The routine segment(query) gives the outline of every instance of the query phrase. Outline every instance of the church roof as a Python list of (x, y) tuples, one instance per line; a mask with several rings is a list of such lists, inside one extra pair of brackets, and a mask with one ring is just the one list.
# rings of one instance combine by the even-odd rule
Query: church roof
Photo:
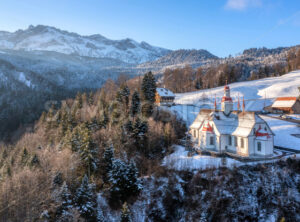
[(229, 115), (225, 115), (222, 111), (208, 110), (201, 110), (193, 123), (190, 127), (194, 129), (200, 129), (205, 120), (212, 121), (217, 134), (222, 135), (232, 135), (237, 136), (248, 137), (251, 133), (253, 128), (256, 123), (264, 123), (266, 122), (253, 112), (242, 112), (232, 111)]

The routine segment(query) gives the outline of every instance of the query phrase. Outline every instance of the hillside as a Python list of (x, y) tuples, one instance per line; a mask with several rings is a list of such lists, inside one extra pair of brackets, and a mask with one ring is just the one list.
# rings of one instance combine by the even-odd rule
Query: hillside
[[(31, 132), (27, 132), (13, 144), (0, 146), (0, 222), (41, 221), (45, 222), (82, 221), (119, 221), (125, 217), (141, 222), (174, 221), (266, 221), (273, 220), (298, 221), (300, 204), (299, 192), (300, 176), (300, 160), (292, 156), (268, 163), (234, 164), (235, 160), (228, 161), (229, 167), (217, 166), (222, 162), (221, 158), (203, 157), (212, 167), (199, 168), (199, 155), (188, 156), (190, 141), (186, 135), (187, 127), (178, 117), (161, 109), (154, 109), (151, 116), (147, 110), (150, 102), (143, 99), (149, 93), (148, 88), (141, 87), (141, 95), (124, 86), (116, 89), (103, 89), (91, 94), (78, 94), (75, 99), (69, 99), (62, 102), (60, 107), (54, 107), (42, 115)], [(176, 144), (187, 145), (187, 150), (182, 146)], [(194, 164), (188, 165), (181, 164), (191, 162)], [(175, 162), (180, 158), (180, 162)]]
[[(300, 70), (289, 73), (278, 77), (271, 77), (257, 80), (238, 82), (229, 84), (231, 91), (231, 96), (233, 99), (234, 105), (234, 109), (236, 109), (238, 98), (240, 98), (240, 102), (244, 98), (246, 102), (246, 110), (251, 111), (261, 111), (265, 102), (267, 106), (270, 105), (276, 97), (291, 96), (299, 96), (298, 88), (300, 85)], [(176, 98), (175, 102), (179, 104), (192, 104), (200, 107), (203, 103), (203, 99), (207, 98), (212, 105), (216, 95), (217, 102), (219, 105), (224, 92), (224, 86), (220, 87), (180, 94), (181, 93), (176, 94)]]

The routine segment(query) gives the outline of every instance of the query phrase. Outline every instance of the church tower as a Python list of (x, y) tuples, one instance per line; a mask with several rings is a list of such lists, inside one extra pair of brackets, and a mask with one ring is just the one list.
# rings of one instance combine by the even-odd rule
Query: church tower
[(221, 104), (222, 110), (225, 114), (225, 115), (229, 115), (230, 113), (233, 109), (233, 105), (232, 98), (230, 96), (230, 89), (228, 85), (227, 86), (227, 82), (226, 80), (226, 85), (224, 87), (224, 97), (223, 95)]

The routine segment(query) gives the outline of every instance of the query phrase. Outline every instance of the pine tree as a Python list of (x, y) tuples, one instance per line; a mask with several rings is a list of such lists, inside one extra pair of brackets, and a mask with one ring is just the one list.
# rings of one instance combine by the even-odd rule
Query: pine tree
[(67, 185), (66, 182), (64, 182), (61, 188), (59, 197), (60, 197), (61, 204), (58, 207), (56, 211), (56, 217), (59, 217), (60, 219), (60, 221), (67, 221), (68, 219), (71, 215), (69, 212), (69, 210), (73, 207), (72, 202), (72, 197), (69, 190)]
[(121, 218), (121, 222), (129, 222), (133, 221), (131, 219), (130, 211), (126, 202), (123, 204)]
[(133, 195), (137, 195), (140, 191), (142, 188), (142, 186), (139, 179), (138, 178), (138, 170), (134, 161), (132, 160), (131, 159), (128, 169), (128, 179), (130, 182), (131, 186), (129, 188), (131, 194)]
[(143, 99), (151, 103), (154, 103), (155, 99), (156, 88), (156, 84), (154, 74), (153, 76), (152, 72), (147, 72), (149, 73), (146, 73), (143, 79), (142, 84)]
[(88, 221), (95, 221), (97, 215), (96, 214), (96, 209), (97, 205), (96, 198), (96, 194), (94, 190), (94, 186), (91, 184), (89, 184), (87, 175), (86, 174), (83, 178), (81, 185), (76, 191), (75, 200), (76, 205), (82, 217), (86, 219)]
[(122, 84), (120, 88), (117, 93), (116, 98), (118, 102), (122, 103), (124, 107), (126, 112), (127, 112), (129, 104), (129, 102), (130, 90), (126, 84)]
[(134, 140), (135, 146), (139, 148), (140, 150), (145, 151), (144, 149), (146, 144), (146, 138), (147, 140), (146, 134), (148, 130), (148, 125), (146, 121), (141, 121), (141, 119), (139, 118), (137, 118), (134, 124), (133, 128), (133, 132), (132, 136)]
[(110, 146), (105, 149), (103, 156), (103, 161), (105, 170), (104, 175), (104, 180), (107, 181), (108, 179), (108, 175), (109, 173), (112, 169), (112, 167), (114, 159), (114, 148), (112, 144)]
[(134, 117), (139, 113), (140, 109), (140, 99), (139, 95), (137, 91), (135, 91), (132, 96), (131, 107), (131, 111), (130, 109), (131, 113), (130, 111), (132, 117)]
[(121, 160), (119, 159), (115, 159), (113, 163), (112, 169), (109, 173), (109, 181), (111, 185), (110, 190), (111, 200), (116, 201), (120, 201), (124, 202), (128, 197), (136, 195), (140, 192), (141, 188), (139, 181), (137, 177), (137, 170), (134, 165), (129, 165), (125, 163)]
[(97, 156), (97, 149), (93, 141), (92, 140), (90, 130), (86, 127), (84, 125), (81, 131), (82, 138), (79, 151), (80, 155), (81, 158), (85, 165), (87, 169), (88, 177), (90, 177), (92, 171), (95, 171), (97, 168), (98, 161)]

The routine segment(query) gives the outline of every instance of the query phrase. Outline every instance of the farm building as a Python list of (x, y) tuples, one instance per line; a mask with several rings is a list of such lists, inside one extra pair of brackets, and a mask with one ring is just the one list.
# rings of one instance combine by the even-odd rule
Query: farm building
[(155, 103), (158, 105), (167, 105), (169, 106), (174, 104), (175, 94), (171, 91), (169, 89), (163, 88), (157, 88), (156, 91), (155, 99)]
[(226, 85), (224, 89), (225, 93), (222, 99), (221, 110), (216, 110), (216, 102), (215, 105), (215, 109), (202, 109), (191, 126), (190, 127), (190, 132), (195, 140), (196, 140), (200, 149), (217, 153), (226, 153), (234, 156), (243, 157), (262, 157), (271, 156), (273, 153), (273, 137), (274, 135), (267, 123), (254, 112), (248, 112), (244, 111), (244, 100), (243, 103), (243, 111), (238, 110), (233, 112), (233, 104), (232, 99), (230, 96), (230, 88)]
[(272, 105), (271, 108), (273, 112), (277, 112), (280, 113), (280, 112), (284, 113), (295, 114), (300, 114), (300, 103), (299, 99), (296, 98), (298, 97), (278, 97)]

